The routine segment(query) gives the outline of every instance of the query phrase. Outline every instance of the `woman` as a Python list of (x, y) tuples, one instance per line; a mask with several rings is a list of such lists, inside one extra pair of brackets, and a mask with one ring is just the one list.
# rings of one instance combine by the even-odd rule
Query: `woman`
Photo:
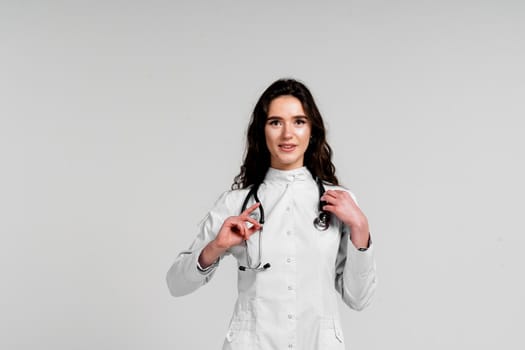
[(232, 189), (221, 196), (201, 224), (200, 231), (189, 250), (181, 252), (166, 276), (171, 295), (180, 296), (190, 293), (209, 281), (222, 258), (230, 253), (238, 260), (238, 298), (222, 349), (307, 349), (345, 349), (337, 304), (338, 293), (349, 307), (359, 311), (369, 304), (376, 285), (375, 266), (367, 218), (359, 208), (350, 192), (339, 186), (331, 156), (331, 149), (326, 141), (324, 124), (310, 91), (300, 82), (289, 79), (275, 81), (261, 96), (255, 107), (247, 133), (247, 150), (240, 174), (236, 176)]

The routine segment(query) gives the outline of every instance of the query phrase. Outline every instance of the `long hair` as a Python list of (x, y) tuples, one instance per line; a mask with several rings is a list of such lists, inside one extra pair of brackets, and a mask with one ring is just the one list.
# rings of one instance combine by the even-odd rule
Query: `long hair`
[(256, 104), (247, 131), (247, 141), (244, 161), (240, 169), (240, 173), (234, 178), (232, 189), (238, 189), (245, 188), (251, 185), (262, 183), (270, 164), (270, 153), (266, 144), (265, 129), (270, 103), (279, 96), (289, 95), (293, 96), (299, 100), (311, 124), (311, 139), (304, 156), (304, 164), (314, 177), (317, 177), (326, 183), (338, 185), (338, 181), (335, 175), (335, 167), (332, 161), (332, 150), (326, 140), (326, 133), (322, 117), (308, 88), (302, 83), (293, 79), (279, 79), (270, 85), (263, 93)]

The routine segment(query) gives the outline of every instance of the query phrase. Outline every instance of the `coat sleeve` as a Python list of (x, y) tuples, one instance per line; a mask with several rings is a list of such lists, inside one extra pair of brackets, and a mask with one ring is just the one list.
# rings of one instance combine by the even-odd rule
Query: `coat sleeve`
[(198, 263), (199, 256), (202, 250), (209, 242), (213, 240), (219, 231), (225, 219), (230, 215), (226, 201), (228, 192), (224, 192), (216, 202), (213, 208), (200, 223), (198, 234), (188, 249), (179, 253), (174, 262), (168, 271), (166, 278), (169, 291), (174, 296), (182, 296), (191, 293), (208, 282), (213, 277), (222, 256), (212, 265), (205, 269), (201, 269)]
[(372, 242), (367, 251), (361, 251), (357, 250), (350, 240), (348, 234), (343, 233), (336, 263), (336, 272), (335, 285), (337, 290), (341, 295), (343, 300), (350, 308), (360, 311), (369, 305), (375, 292), (376, 284), (376, 269), (374, 255), (374, 248)]
[[(341, 223), (341, 239), (336, 261), (335, 282), (335, 288), (340, 293), (343, 300), (349, 307), (355, 310), (360, 311), (370, 304), (375, 292), (377, 280), (376, 279), (376, 268), (374, 254), (374, 247), (371, 241), (367, 251), (359, 251), (353, 244), (350, 239), (351, 231), (347, 225)], [(355, 196), (350, 193), (354, 199), (355, 201)]]

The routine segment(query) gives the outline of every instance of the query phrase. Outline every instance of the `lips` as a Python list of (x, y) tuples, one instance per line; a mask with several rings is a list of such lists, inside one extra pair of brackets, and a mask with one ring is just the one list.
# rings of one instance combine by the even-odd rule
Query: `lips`
[(280, 150), (284, 152), (293, 152), (296, 148), (297, 146), (294, 144), (280, 144), (279, 147)]

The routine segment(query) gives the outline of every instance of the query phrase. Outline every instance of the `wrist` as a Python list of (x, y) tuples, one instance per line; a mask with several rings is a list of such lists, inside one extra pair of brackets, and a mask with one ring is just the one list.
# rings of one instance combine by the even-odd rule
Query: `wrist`
[(221, 248), (214, 239), (208, 243), (201, 252), (199, 256), (198, 261), (199, 264), (204, 270), (215, 262), (226, 252), (227, 248)]
[(361, 240), (367, 241), (368, 239), (369, 234), (370, 230), (369, 227), (368, 222), (364, 221), (365, 222), (347, 224), (350, 230), (351, 236), (351, 237), (358, 238), (362, 238)]
[(208, 245), (209, 249), (215, 253), (221, 255), (227, 251), (228, 247), (225, 246), (221, 244), (215, 239), (216, 240), (212, 240)]
[(365, 238), (361, 238), (361, 237), (356, 239), (351, 237), (350, 239), (352, 243), (356, 248), (360, 250), (367, 250), (370, 244), (370, 235), (369, 235)]
[(369, 233), (368, 238), (366, 244), (362, 244), (362, 242), (357, 243), (357, 244), (353, 242), (357, 250), (364, 252), (362, 251), (367, 251), (370, 246), (371, 242), (371, 237)]
[(355, 227), (357, 226), (351, 227), (350, 228), (350, 237), (349, 237), (351, 241), (356, 248), (360, 250), (367, 250), (370, 245), (370, 234), (368, 225), (364, 225), (366, 226)]

